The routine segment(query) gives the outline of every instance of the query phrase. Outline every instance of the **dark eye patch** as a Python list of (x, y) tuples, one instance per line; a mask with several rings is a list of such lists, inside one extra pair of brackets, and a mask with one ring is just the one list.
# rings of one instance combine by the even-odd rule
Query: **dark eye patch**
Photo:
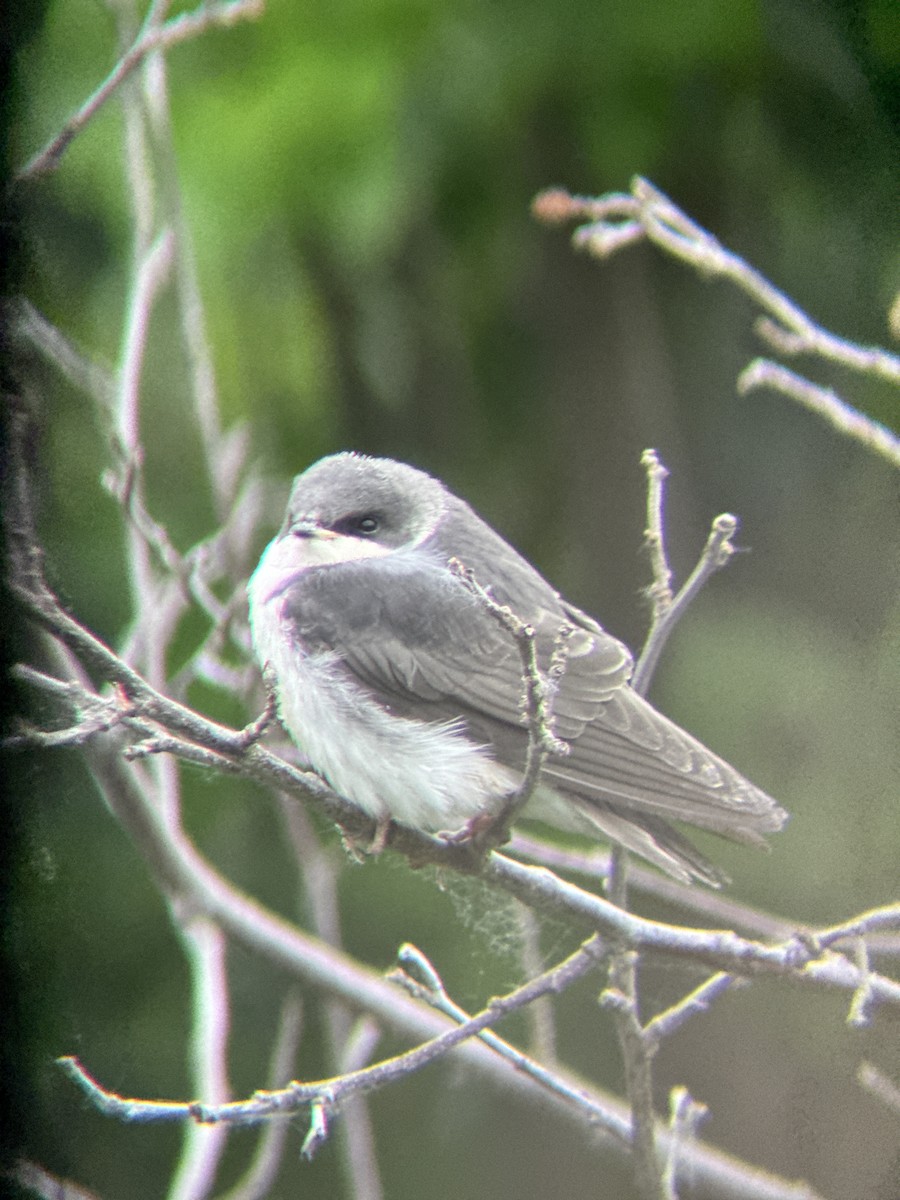
[(382, 519), (377, 513), (365, 512), (344, 518), (335, 524), (334, 528), (336, 532), (344, 533), (350, 536), (365, 537), (371, 537), (379, 531), (382, 525)]

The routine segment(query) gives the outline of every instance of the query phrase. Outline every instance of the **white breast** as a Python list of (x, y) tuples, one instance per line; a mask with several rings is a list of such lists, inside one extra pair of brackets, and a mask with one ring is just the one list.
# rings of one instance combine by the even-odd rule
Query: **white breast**
[(285, 587), (299, 572), (288, 538), (271, 542), (249, 584), (251, 629), (256, 655), (262, 666), (268, 662), (276, 674), (281, 719), (312, 767), (337, 791), (376, 819), (389, 816), (406, 825), (430, 831), (456, 830), (481, 811), (495, 810), (501, 797), (516, 785), (515, 773), (495, 762), (488, 747), (471, 742), (457, 723), (428, 723), (395, 716), (386, 710), (352, 675), (333, 651), (310, 652), (297, 640), (283, 612)]

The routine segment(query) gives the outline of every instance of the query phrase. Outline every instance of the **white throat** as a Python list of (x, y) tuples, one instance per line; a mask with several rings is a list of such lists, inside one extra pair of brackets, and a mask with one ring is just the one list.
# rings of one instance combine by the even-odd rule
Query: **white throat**
[(288, 534), (280, 540), (288, 543), (283, 552), (290, 560), (294, 566), (319, 566), (383, 556), (392, 553), (390, 549), (374, 541), (328, 531), (324, 531), (307, 537), (299, 537)]
[(253, 603), (264, 605), (282, 593), (298, 575), (308, 569), (386, 555), (392, 551), (377, 543), (328, 531), (301, 538), (290, 534), (277, 537), (267, 546), (249, 583), (249, 590)]

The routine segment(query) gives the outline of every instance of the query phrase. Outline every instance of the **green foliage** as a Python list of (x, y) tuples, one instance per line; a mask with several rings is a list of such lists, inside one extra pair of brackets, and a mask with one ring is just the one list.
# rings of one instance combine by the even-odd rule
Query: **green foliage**
[[(887, 900), (896, 869), (897, 571), (896, 481), (888, 470), (779, 398), (736, 399), (734, 374), (756, 352), (745, 302), (642, 249), (602, 265), (575, 257), (562, 234), (529, 223), (532, 193), (555, 183), (594, 194), (644, 173), (836, 331), (871, 342), (885, 340), (884, 309), (896, 290), (897, 6), (829, 3), (503, 0), (339, 0), (327, 5), (271, 0), (264, 18), (174, 47), (166, 61), (183, 215), (194, 249), (225, 423), (249, 422), (254, 451), (283, 481), (322, 453), (348, 446), (410, 459), (442, 475), (539, 564), (561, 589), (636, 647), (646, 628), (642, 449), (655, 444), (671, 470), (668, 538), (679, 577), (694, 560), (714, 512), (737, 511), (752, 549), (715, 581), (679, 632), (657, 681), (660, 705), (775, 794), (795, 816), (768, 856), (712, 844), (741, 897), (813, 923)], [(177, 1095), (188, 1086), (184, 962), (138, 856), (105, 813), (71, 752), (57, 752), (23, 782), (35, 811), (14, 920), (34, 1019), (35, 1094), (28, 1152), (107, 1195), (161, 1195), (179, 1147), (176, 1131), (123, 1128), (87, 1109), (56, 1076), (52, 1056), (80, 1050), (113, 1089)], [(817, 1037), (773, 1045), (781, 1002), (773, 985), (771, 1008), (749, 1034), (750, 1055), (714, 1023), (702, 1026), (691, 1056), (664, 1060), (661, 1081), (712, 1090), (726, 1063), (743, 1079), (731, 1145), (748, 1154), (757, 1133), (776, 1164), (847, 1200), (890, 1194), (876, 1174), (896, 1136), (872, 1122), (871, 1102), (834, 1083)], [(123, 166), (121, 101), (114, 99), (73, 143), (54, 176), (29, 185), (23, 206), (27, 296), (93, 359), (116, 363), (132, 270), (132, 190)], [(463, 1094), (452, 1068), (441, 1068), (373, 1104), (388, 1195), (595, 1195), (594, 1152), (499, 1097)], [(99, 480), (110, 461), (107, 438), (82, 395), (42, 373), (41, 518), (53, 581), (78, 615), (112, 642), (130, 614), (120, 517)], [(476, 1007), (514, 977), (510, 915), (474, 887), (411, 871), (388, 856), (341, 877), (346, 945), (380, 969), (406, 938), (423, 944), (459, 1000)], [(186, 399), (191, 385), (175, 305), (168, 298), (155, 317), (141, 386), (149, 504), (181, 550), (210, 533), (215, 523)], [(49, 139), (114, 65), (119, 40), (109, 8), (84, 0), (56, 0), (18, 60), (21, 106), (12, 140), (20, 161)], [(185, 816), (192, 837), (230, 877), (286, 916), (297, 910), (295, 865), (271, 801), (194, 769), (185, 774)], [(283, 976), (238, 951), (230, 963), (236, 999), (234, 1085), (262, 1086)], [(597, 1079), (615, 1078), (608, 1037), (587, 986), (562, 1004), (560, 1047)], [(333, 1145), (310, 1170), (290, 1150), (283, 1194), (338, 1195), (341, 1185)], [(815, 1098), (817, 1120), (843, 1137), (799, 1152), (783, 1099), (799, 1112)], [(326, 1070), (324, 1022), (310, 993), (303, 1071)], [(884, 420), (896, 419), (896, 400), (844, 376), (832, 382)], [(249, 720), (230, 697), (197, 688), (190, 699), (223, 721)], [(171, 658), (177, 665), (207, 632), (205, 622), (185, 620)], [(546, 925), (541, 952), (555, 959), (572, 933)], [(626, 1197), (628, 1185), (605, 1167), (601, 1189)], [(683, 973), (666, 967), (659, 994), (685, 983)], [(856, 1145), (866, 1173), (842, 1156), (840, 1141)], [(832, 1005), (823, 1039), (843, 1020)], [(407, 1148), (435, 1147), (427, 1161)]]

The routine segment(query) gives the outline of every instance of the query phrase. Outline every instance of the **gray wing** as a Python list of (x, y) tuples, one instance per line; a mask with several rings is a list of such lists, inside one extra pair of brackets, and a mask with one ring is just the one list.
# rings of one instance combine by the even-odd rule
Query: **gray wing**
[(528, 736), (521, 720), (524, 692), (520, 654), (511, 637), (446, 567), (450, 552), (458, 557), (496, 600), (536, 627), (539, 665), (546, 670), (561, 626), (575, 626), (567, 641), (566, 667), (553, 706), (554, 732), (570, 745), (570, 754), (546, 762), (543, 780), (592, 806), (634, 819), (658, 840), (671, 835), (674, 852), (683, 859), (690, 848), (662, 819), (675, 818), (737, 840), (762, 843), (762, 834), (780, 829), (787, 816), (775, 802), (629, 688), (632, 661), (627, 649), (589, 617), (562, 600), (549, 584), (459, 500), (430, 539), (413, 550), (331, 566), (303, 574), (288, 594), (286, 610), (303, 642), (333, 649), (356, 677), (391, 711), (425, 720), (463, 719), (474, 737), (491, 743), (499, 760), (518, 769), (523, 765)]
[[(461, 717), (478, 730), (491, 730), (491, 742), (506, 728), (513, 734), (523, 760), (526, 735), (521, 719), (524, 694), (521, 659), (513, 638), (447, 568), (449, 555), (436, 536), (412, 550), (400, 550), (385, 556), (336, 564), (302, 573), (285, 593), (284, 610), (304, 644), (335, 650), (348, 668), (392, 710), (426, 720)], [(478, 525), (473, 530), (464, 519), (448, 530), (443, 523), (440, 536), (494, 598), (536, 627), (539, 665), (546, 670), (560, 629), (570, 629), (570, 657), (564, 682), (566, 702), (558, 712), (556, 730), (563, 739), (580, 733), (600, 707), (624, 685), (633, 667), (627, 648), (593, 624), (584, 628), (547, 582), (469, 510), (462, 514)]]

